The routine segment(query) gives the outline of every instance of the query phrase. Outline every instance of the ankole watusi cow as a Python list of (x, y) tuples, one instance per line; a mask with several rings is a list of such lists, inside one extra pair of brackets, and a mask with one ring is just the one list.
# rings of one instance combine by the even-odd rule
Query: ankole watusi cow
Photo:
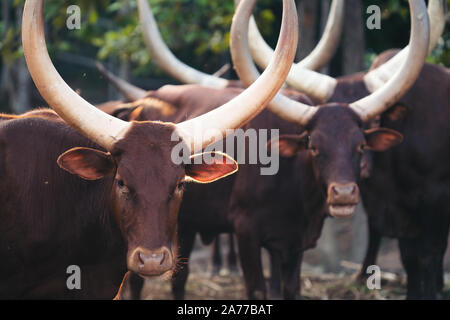
[[(450, 182), (447, 177), (447, 169), (446, 148), (440, 149), (445, 143), (436, 144), (437, 140), (446, 141), (445, 133), (449, 125), (446, 115), (449, 107), (449, 73), (448, 69), (430, 64), (426, 64), (413, 87), (391, 108), (381, 115), (379, 124), (384, 127), (394, 129), (402, 133), (405, 139), (400, 147), (386, 153), (368, 154), (371, 170), (370, 178), (361, 183), (362, 196), (369, 219), (369, 246), (359, 278), (363, 281), (367, 267), (376, 263), (376, 257), (382, 235), (399, 239), (399, 245), (402, 261), (408, 277), (408, 298), (421, 298), (432, 299), (440, 297), (443, 289), (443, 258), (447, 247), (448, 221), (447, 202)], [(323, 83), (329, 83), (335, 89), (318, 95), (326, 100), (350, 102), (361, 94), (377, 88), (382, 80), (390, 77), (392, 67), (398, 66), (405, 51), (398, 54), (388, 50), (373, 65), (369, 74), (337, 81), (324, 79)], [(431, 17), (439, 17), (431, 21), (430, 50), (433, 49), (445, 26), (445, 17), (446, 1), (429, 0), (429, 10)], [(288, 82), (296, 79), (292, 69)], [(302, 92), (312, 94), (303, 87)]]
[[(399, 147), (385, 154), (373, 154), (370, 177), (361, 184), (362, 196), (369, 219), (369, 246), (360, 275), (363, 280), (368, 266), (376, 264), (376, 258), (382, 235), (398, 239), (402, 262), (408, 276), (407, 297), (411, 299), (433, 299), (441, 297), (444, 284), (443, 259), (446, 251), (450, 218), (449, 204), (450, 194), (449, 164), (450, 156), (447, 145), (450, 140), (448, 133), (450, 112), (450, 70), (440, 66), (426, 64), (419, 78), (409, 92), (403, 96), (393, 108), (381, 116), (379, 125), (399, 131), (404, 135), (404, 141)], [(381, 55), (378, 62), (392, 58), (397, 53), (392, 51)]]
[[(231, 129), (239, 128), (259, 113), (281, 87), (295, 55), (297, 32), (297, 18), (293, 1), (284, 0), (283, 24), (276, 56), (270, 68), (254, 85), (215, 110), (175, 123), (152, 121), (140, 121), (126, 122), (100, 111), (71, 90), (54, 68), (47, 52), (44, 33), (43, 0), (30, 0), (25, 3), (22, 31), (23, 47), (30, 73), (40, 93), (57, 114), (47, 110), (16, 116), (4, 116), (0, 126), (0, 136), (2, 152), (2, 201), (0, 233), (0, 298), (112, 298), (127, 268), (142, 277), (172, 274), (177, 262), (177, 217), (185, 183), (191, 181), (206, 183), (228, 176), (237, 170), (237, 163), (225, 154), (216, 152), (207, 164), (200, 153), (189, 156), (218, 139), (217, 133), (223, 136)], [(66, 285), (66, 269), (71, 265), (80, 266), (82, 274), (82, 290), (69, 291)], [(183, 149), (190, 162), (180, 162), (178, 149)], [(215, 129), (215, 136), (202, 134), (209, 129)], [(242, 7), (252, 3), (248, 0)]]
[[(261, 179), (256, 177), (250, 179), (244, 173), (250, 172), (250, 170), (243, 170), (236, 179), (243, 175), (242, 183), (235, 183), (235, 187), (233, 191), (231, 219), (235, 228), (241, 228), (241, 254), (242, 262), (248, 266), (246, 274), (247, 286), (249, 297), (265, 297), (264, 282), (262, 274), (259, 256), (259, 246), (262, 244), (269, 247), (268, 242), (275, 244), (274, 234), (277, 230), (283, 232), (284, 228), (271, 228), (262, 232), (255, 232), (255, 226), (268, 225), (270, 227), (274, 220), (281, 221), (279, 213), (280, 203), (285, 204), (287, 202), (282, 202), (273, 201), (272, 204), (276, 202), (279, 206), (270, 211), (270, 203), (269, 199), (275, 199), (274, 194), (267, 191), (285, 190), (288, 188), (276, 188), (277, 183), (272, 182), (272, 187), (267, 187), (270, 183), (265, 184), (261, 183), (254, 183), (255, 179)], [(287, 237), (294, 245), (292, 249), (300, 251), (299, 247), (311, 245), (315, 242), (314, 234), (320, 234), (320, 227), (324, 216), (327, 211), (335, 216), (342, 215), (346, 216), (351, 214), (354, 206), (358, 199), (356, 189), (350, 186), (350, 192), (346, 195), (341, 194), (346, 191), (347, 186), (338, 186), (331, 184), (329, 188), (325, 187), (322, 193), (320, 185), (327, 184), (323, 176), (335, 174), (328, 168), (317, 170), (317, 159), (324, 157), (316, 155), (313, 160), (311, 153), (315, 156), (315, 152), (308, 152), (306, 164), (299, 165), (301, 169), (309, 166), (309, 170), (305, 170), (303, 184), (312, 183), (316, 186), (312, 189), (310, 184), (308, 188), (294, 188), (290, 190), (296, 190), (295, 196), (292, 195), (290, 202), (295, 209), (297, 215), (301, 216), (301, 210), (297, 208), (306, 208), (306, 213), (302, 218), (298, 218), (306, 229), (302, 233), (308, 240), (300, 244), (298, 240), (300, 227), (295, 230), (291, 238)], [(376, 150), (382, 151), (398, 142), (400, 135), (392, 131), (381, 129), (378, 129), (367, 132), (367, 144)], [(357, 129), (362, 131), (361, 126), (362, 122), (358, 118), (362, 117), (347, 108), (343, 108), (336, 106), (331, 106), (321, 109), (316, 117), (320, 114), (324, 123), (328, 118), (341, 117), (350, 124), (355, 121), (356, 128), (353, 133), (357, 135)], [(329, 167), (346, 165), (346, 162), (350, 162), (347, 167), (349, 175), (353, 175), (355, 181), (359, 175), (359, 162), (360, 152), (351, 152), (350, 156), (358, 158), (356, 159), (348, 159), (345, 153), (340, 150), (335, 150), (334, 154), (325, 163), (335, 158)], [(375, 115), (374, 108), (378, 109), (377, 112), (382, 112), (383, 108), (387, 107), (390, 100), (394, 94), (399, 95), (398, 88), (392, 89), (393, 80), (387, 86), (382, 88), (380, 94), (366, 98), (358, 103), (372, 102), (375, 97), (380, 100), (373, 104), (370, 108)], [(291, 160), (295, 156), (295, 151), (303, 148), (304, 142), (304, 137), (289, 135), (281, 142), (283, 154), (288, 155)], [(307, 112), (304, 107), (290, 103), (285, 111), (282, 106), (272, 105), (272, 110), (279, 113), (282, 118), (298, 123), (302, 118), (297, 112), (300, 109)], [(414, 66), (418, 69), (413, 71), (414, 68), (408, 70), (412, 74), (404, 75), (405, 68), (401, 69), (399, 74), (395, 77), (395, 84), (399, 86), (403, 92), (414, 81), (408, 78), (410, 75), (413, 79), (419, 72), (424, 62), (419, 57), (418, 63)], [(298, 259), (289, 263), (284, 262), (285, 275), (289, 275), (298, 277), (298, 273), (292, 270), (299, 266)], [(428, 46), (426, 35), (422, 42), (414, 42), (416, 50), (415, 54), (425, 56)], [(279, 245), (276, 251), (272, 246), (272, 251), (284, 252), (285, 259), (290, 256), (295, 257), (295, 254), (286, 255), (287, 246), (285, 241), (280, 241), (281, 238), (278, 232), (278, 243), (284, 243), (281, 249)], [(299, 195), (307, 189), (309, 193), (303, 198), (310, 200), (305, 203), (298, 204), (294, 201), (300, 199)], [(267, 205), (267, 211), (277, 215), (263, 218), (259, 221), (258, 217), (264, 217), (263, 213), (258, 215), (255, 213), (259, 211), (264, 211)], [(298, 281), (286, 281), (291, 287), (298, 286)], [(424, 17), (420, 15), (414, 19), (416, 26)], [(264, 186), (268, 194), (254, 186)], [(287, 171), (287, 177), (293, 177), (292, 169)], [(288, 218), (292, 220), (292, 213), (286, 210)], [(285, 287), (285, 297), (287, 292), (296, 292)], [(417, 58), (412, 54), (407, 63), (411, 63), (411, 59)], [(302, 129), (293, 127), (294, 134)], [(327, 199), (327, 189), (333, 191)], [(427, 33), (427, 26), (423, 26), (422, 32)], [(364, 140), (364, 136), (361, 132), (360, 140)], [(283, 126), (282, 124), (271, 128), (279, 128)], [(292, 146), (291, 141), (300, 144)], [(248, 64), (248, 59), (240, 59)], [(330, 128), (338, 133), (338, 128)], [(266, 235), (270, 240), (262, 240)], [(413, 4), (420, 7), (423, 3)], [(348, 141), (352, 144), (358, 143), (355, 141)], [(280, 172), (283, 166), (280, 163)], [(311, 172), (316, 172), (316, 175), (312, 175)], [(303, 152), (299, 157), (305, 156)], [(329, 207), (325, 205), (328, 200)], [(282, 234), (288, 236), (289, 232)], [(321, 129), (318, 125), (317, 132)], [(258, 120), (256, 118), (251, 125)], [(334, 139), (340, 139), (337, 135)], [(287, 181), (284, 177), (281, 181)], [(253, 72), (253, 69), (246, 72)], [(259, 223), (264, 220), (266, 223)], [(323, 160), (319, 164), (323, 165)], [(314, 221), (319, 222), (314, 225)], [(254, 201), (247, 200), (252, 198)], [(259, 170), (256, 167), (255, 172)], [(294, 177), (301, 181), (302, 179)], [(251, 182), (251, 186), (247, 184)]]

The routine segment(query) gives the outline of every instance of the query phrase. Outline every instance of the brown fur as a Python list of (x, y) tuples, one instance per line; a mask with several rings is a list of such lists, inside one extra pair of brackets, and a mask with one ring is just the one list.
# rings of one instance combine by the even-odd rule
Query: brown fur
[[(123, 138), (117, 141), (109, 153), (82, 136), (60, 119), (54, 112), (47, 110), (36, 110), (20, 116), (2, 116), (0, 123), (0, 173), (2, 177), (0, 200), (2, 204), (0, 211), (0, 298), (67, 298), (112, 299), (117, 291), (127, 267), (142, 276), (172, 273), (175, 269), (177, 256), (177, 230), (178, 212), (183, 192), (183, 182), (188, 173), (183, 165), (175, 165), (171, 160), (172, 148), (179, 143), (170, 139), (176, 127), (171, 123), (155, 122), (133, 122)], [(66, 268), (74, 264), (80, 266), (82, 273), (82, 290), (69, 291), (66, 286)], [(152, 253), (164, 253), (162, 262), (140, 269), (142, 254), (152, 263)], [(220, 174), (213, 171), (214, 180), (230, 173), (219, 164), (214, 164)], [(208, 179), (200, 168), (195, 167), (190, 169)], [(203, 169), (211, 175), (211, 168), (202, 164)]]

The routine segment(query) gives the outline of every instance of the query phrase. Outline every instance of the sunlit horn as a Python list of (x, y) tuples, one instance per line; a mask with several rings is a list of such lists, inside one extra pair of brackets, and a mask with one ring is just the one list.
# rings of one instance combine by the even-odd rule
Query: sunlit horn
[(24, 52), (30, 73), (36, 86), (43, 97), (52, 108), (57, 112), (59, 116), (85, 136), (110, 151), (114, 144), (126, 131), (130, 124), (113, 117), (101, 111), (83, 99), (66, 84), (54, 67), (48, 54), (45, 40), (43, 10), (43, 0), (27, 0), (24, 9), (22, 25), (22, 37)]

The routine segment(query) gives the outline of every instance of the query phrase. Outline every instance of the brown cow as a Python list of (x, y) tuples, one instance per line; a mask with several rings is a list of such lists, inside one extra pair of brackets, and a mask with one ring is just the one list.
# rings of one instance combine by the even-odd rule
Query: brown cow
[[(299, 183), (298, 176), (289, 174), (298, 166), (297, 160), (289, 159), (281, 159), (279, 166), (281, 170), (274, 176), (260, 176), (261, 165), (240, 164), (240, 169), (237, 174), (226, 178), (211, 185), (190, 185), (186, 187), (179, 215), (179, 241), (180, 245), (179, 256), (181, 261), (187, 261), (193, 247), (196, 234), (200, 234), (202, 241), (209, 245), (217, 235), (233, 231), (235, 226), (243, 217), (239, 215), (230, 215), (230, 205), (233, 193), (240, 189), (240, 185), (246, 185), (248, 179), (260, 187), (267, 186), (265, 189), (255, 188), (246, 191), (240, 201), (252, 206), (254, 214), (246, 224), (250, 230), (245, 231), (249, 234), (258, 225), (269, 225), (273, 227), (271, 233), (277, 237), (266, 239), (264, 246), (269, 249), (276, 260), (289, 265), (298, 260), (299, 253), (305, 248), (313, 246), (320, 233), (323, 215), (310, 224), (307, 215), (297, 209), (301, 206), (299, 194), (295, 192), (284, 192), (289, 188)], [(116, 115), (125, 120), (141, 120), (155, 119), (166, 121), (176, 121), (181, 118), (188, 117), (215, 106), (212, 102), (223, 103), (238, 95), (243, 89), (233, 88), (216, 89), (195, 85), (185, 85), (181, 86), (166, 86), (153, 92), (148, 92), (148, 97), (118, 108)], [(280, 134), (294, 134), (298, 132), (298, 126), (287, 123), (272, 113), (265, 110), (242, 129), (263, 129), (280, 128)], [(173, 292), (176, 299), (183, 299), (184, 289), (189, 271), (188, 263), (181, 265), (174, 278)], [(299, 291), (298, 271), (284, 272), (284, 283), (292, 284), (283, 289), (283, 296), (288, 299), (295, 298)], [(171, 107), (175, 112), (170, 114), (159, 108), (161, 104)], [(272, 298), (281, 296), (279, 290), (274, 290), (270, 293)], [(253, 257), (256, 251), (245, 249), (246, 255)], [(305, 96), (297, 101), (311, 104), (310, 100)], [(261, 297), (256, 293), (249, 290), (249, 298)], [(274, 219), (281, 222), (276, 226), (267, 222)], [(253, 143), (260, 145), (259, 136)], [(130, 276), (130, 282), (136, 282), (135, 277)], [(301, 238), (308, 231), (308, 237)], [(205, 100), (205, 95), (213, 99)], [(280, 204), (284, 204), (284, 209), (280, 209)], [(136, 295), (135, 291), (131, 291), (130, 295)], [(287, 257), (291, 257), (288, 264)]]
[[(443, 111), (449, 100), (448, 93), (448, 69), (426, 64), (413, 87), (391, 108), (382, 114), (378, 122), (385, 127), (397, 130), (404, 135), (405, 140), (400, 147), (386, 153), (373, 154), (365, 152), (373, 171), (371, 178), (361, 184), (364, 201), (369, 218), (369, 248), (358, 279), (364, 280), (367, 267), (374, 264), (382, 235), (398, 238), (403, 263), (408, 276), (408, 298), (440, 298), (443, 286), (443, 257), (447, 245), (448, 223), (448, 216), (443, 209), (449, 206), (436, 199), (448, 199), (445, 175), (442, 170), (448, 162), (444, 160), (446, 151), (436, 149), (433, 141), (446, 139), (441, 134), (446, 131), (445, 116), (440, 116), (438, 122), (434, 115)], [(392, 50), (380, 55), (368, 74), (363, 73), (337, 79), (333, 79), (313, 74), (320, 82), (313, 81), (310, 87), (296, 80), (306, 76), (305, 71), (292, 69), (287, 81), (301, 91), (316, 97), (320, 100), (350, 103), (376, 89), (398, 68), (406, 52), (395, 55)], [(445, 27), (446, 0), (430, 0), (428, 5), (431, 18), (431, 29), (429, 51), (433, 49)], [(421, 174), (423, 170), (423, 162), (434, 161), (425, 178)], [(261, 44), (252, 47), (262, 47), (260, 35), (253, 31), (254, 36), (253, 40)], [(318, 83), (324, 85), (325, 90), (310, 91), (318, 87)], [(438, 212), (432, 218), (422, 212)], [(259, 64), (265, 65), (267, 58), (260, 57)], [(428, 121), (423, 121), (427, 114), (431, 117)], [(258, 63), (256, 49), (253, 56)], [(428, 94), (433, 87), (433, 95)]]
[[(201, 136), (206, 129), (216, 129), (224, 136), (229, 129), (238, 128), (259, 113), (281, 87), (295, 54), (297, 31), (297, 19), (293, 0), (284, 0), (283, 24), (276, 58), (271, 68), (250, 88), (220, 107), (197, 118), (193, 117), (176, 124), (156, 121), (126, 122), (108, 115), (91, 105), (70, 89), (54, 68), (48, 55), (45, 43), (42, 0), (30, 0), (25, 3), (22, 32), (24, 52), (32, 78), (43, 97), (61, 118), (49, 111), (37, 111), (17, 117), (4, 116), (0, 128), (3, 179), (0, 236), (0, 254), (1, 260), (0, 297), (5, 298), (111, 298), (118, 287), (118, 276), (126, 271), (125, 267), (143, 277), (159, 275), (171, 275), (176, 265), (177, 253), (177, 217), (185, 183), (190, 181), (208, 183), (229, 175), (237, 171), (237, 163), (224, 154), (214, 153), (213, 163), (205, 163), (202, 154), (189, 155), (217, 140), (217, 136)], [(68, 266), (77, 264), (85, 274), (82, 291), (69, 291), (62, 276)], [(242, 15), (255, 1), (249, 0), (244, 3), (235, 15)], [(190, 161), (177, 164), (180, 146)]]
[[(353, 214), (355, 205), (359, 202), (359, 188), (357, 183), (361, 173), (361, 162), (363, 154), (369, 151), (385, 151), (402, 140), (401, 134), (389, 128), (376, 128), (365, 131), (363, 126), (381, 114), (396, 102), (413, 84), (420, 73), (429, 47), (428, 34), (423, 34), (424, 41), (411, 44), (409, 51), (405, 50), (394, 59), (379, 68), (365, 75), (361, 74), (337, 79), (328, 78), (300, 69), (291, 69), (290, 78), (297, 72), (305, 77), (297, 79), (300, 84), (304, 78), (308, 80), (303, 85), (312, 87), (313, 91), (302, 91), (324, 101), (341, 101), (341, 103), (328, 103), (317, 108), (302, 106), (280, 96), (274, 99), (269, 107), (273, 110), (280, 108), (289, 108), (294, 111), (291, 118), (306, 129), (302, 134), (280, 137), (280, 155), (291, 157), (306, 150), (310, 158), (305, 165), (313, 175), (306, 190), (322, 194), (322, 198), (310, 194), (304, 197), (306, 207), (311, 201), (324, 204), (328, 213), (336, 217), (345, 217)], [(247, 52), (238, 59), (233, 61), (242, 81), (248, 85), (258, 75)], [(412, 39), (418, 30), (416, 24), (422, 24), (421, 31), (428, 32), (428, 24), (423, 14), (412, 11)], [(431, 34), (433, 39), (430, 44), (432, 48), (442, 32), (435, 29)], [(421, 7), (420, 12), (425, 10), (423, 1), (411, 0), (409, 6)], [(402, 63), (405, 56), (412, 60), (404, 62), (401, 68), (397, 67)], [(391, 74), (397, 71), (393, 77), (386, 79), (386, 73)], [(374, 94), (367, 96), (370, 90), (378, 89)], [(435, 1), (429, 6), (443, 4)], [(246, 52), (244, 44), (239, 51)], [(325, 86), (326, 90), (321, 89), (321, 85)], [(247, 191), (254, 186), (249, 185)], [(408, 73), (402, 73), (409, 68)], [(308, 73), (313, 77), (307, 78)], [(299, 172), (304, 174), (304, 169)], [(243, 243), (248, 244), (250, 240)]]
[[(403, 264), (408, 276), (408, 299), (433, 299), (441, 297), (444, 282), (443, 261), (446, 249), (450, 217), (448, 198), (450, 199), (450, 182), (447, 177), (449, 173), (448, 168), (449, 158), (447, 144), (450, 139), (447, 133), (449, 124), (447, 115), (450, 107), (450, 70), (439, 66), (426, 64), (414, 86), (401, 98), (395, 106), (381, 116), (380, 125), (397, 130), (404, 135), (404, 142), (396, 149), (386, 153), (373, 155), (371, 177), (361, 184), (362, 195), (369, 219), (369, 247), (361, 272), (362, 280), (368, 266), (375, 264), (381, 236), (387, 236), (399, 239), (399, 246)], [(393, 57), (398, 52), (391, 51), (381, 54), (374, 67)]]

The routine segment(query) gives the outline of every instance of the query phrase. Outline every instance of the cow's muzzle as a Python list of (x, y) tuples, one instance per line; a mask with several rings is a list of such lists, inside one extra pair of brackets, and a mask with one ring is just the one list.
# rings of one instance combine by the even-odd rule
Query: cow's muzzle
[(353, 216), (356, 206), (359, 202), (359, 189), (356, 183), (348, 183), (344, 184), (334, 183), (330, 183), (328, 190), (328, 197), (327, 202), (330, 215), (337, 218), (347, 218)]
[(173, 263), (174, 263), (171, 251), (166, 247), (162, 247), (158, 249), (154, 250), (150, 250), (140, 247), (139, 247), (134, 250), (129, 259), (128, 268), (143, 277), (148, 277), (164, 275), (165, 274), (173, 269)]

